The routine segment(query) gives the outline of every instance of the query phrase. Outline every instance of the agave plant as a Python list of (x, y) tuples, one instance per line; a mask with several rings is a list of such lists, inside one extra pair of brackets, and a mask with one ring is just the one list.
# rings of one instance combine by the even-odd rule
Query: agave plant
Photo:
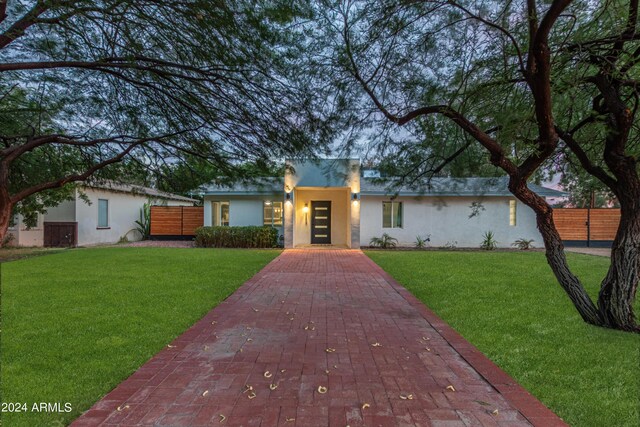
[(483, 241), (480, 245), (481, 249), (488, 250), (493, 250), (497, 248), (497, 242), (495, 239), (494, 233), (492, 231), (488, 231), (484, 233), (483, 237)]
[(528, 250), (534, 247), (532, 243), (535, 241), (531, 239), (520, 238), (513, 243), (512, 242), (512, 246), (516, 247), (521, 250)]
[(389, 234), (385, 233), (380, 237), (373, 237), (370, 241), (370, 246), (378, 247), (384, 249), (395, 248), (398, 242), (396, 238), (392, 237)]
[(146, 202), (140, 210), (140, 219), (135, 221), (136, 226), (137, 225), (136, 229), (141, 235), (143, 240), (149, 239), (150, 235), (151, 218), (150, 217), (150, 203)]

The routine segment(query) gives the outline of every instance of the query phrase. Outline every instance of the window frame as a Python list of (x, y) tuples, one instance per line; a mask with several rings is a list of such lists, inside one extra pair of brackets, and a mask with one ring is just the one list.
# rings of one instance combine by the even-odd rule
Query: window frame
[(509, 199), (509, 226), (513, 227), (517, 226), (517, 200), (513, 199)]
[[(263, 200), (263, 225), (266, 226), (278, 227), (283, 226), (283, 210), (284, 206), (282, 201), (277, 201)], [(279, 205), (280, 213), (278, 222), (276, 222), (275, 218), (275, 213), (276, 205)], [(267, 212), (268, 208), (271, 212), (270, 218), (268, 217)]]
[[(212, 226), (230, 226), (230, 200), (216, 200), (211, 202), (212, 208), (211, 212), (212, 216), (211, 221)], [(226, 206), (227, 214), (227, 220), (225, 225), (222, 221), (222, 216), (223, 206)]]
[[(97, 229), (110, 229), (110, 199), (98, 198), (97, 208), (98, 212), (97, 219)], [(101, 202), (106, 202), (106, 225), (102, 225), (100, 220), (101, 218)]]
[[(403, 229), (404, 227), (404, 209), (402, 201), (394, 201), (392, 200), (388, 201), (382, 201), (382, 229), (392, 229), (396, 228)], [(385, 220), (384, 216), (385, 208), (385, 204), (391, 204), (390, 226), (385, 226)], [(400, 224), (398, 227), (398, 215), (400, 219)], [(399, 210), (399, 215), (397, 214)]]

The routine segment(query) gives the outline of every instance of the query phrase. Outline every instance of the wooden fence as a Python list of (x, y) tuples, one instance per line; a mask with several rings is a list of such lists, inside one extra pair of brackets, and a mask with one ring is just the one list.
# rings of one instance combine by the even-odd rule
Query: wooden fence
[(196, 228), (203, 226), (204, 222), (204, 211), (203, 207), (184, 206), (151, 206), (151, 222), (150, 231), (151, 237), (164, 236), (194, 236)]
[(571, 208), (569, 209), (554, 209), (554, 221), (562, 239), (565, 241), (576, 242), (609, 242), (614, 239), (620, 219), (620, 210), (607, 208), (605, 209), (579, 209)]

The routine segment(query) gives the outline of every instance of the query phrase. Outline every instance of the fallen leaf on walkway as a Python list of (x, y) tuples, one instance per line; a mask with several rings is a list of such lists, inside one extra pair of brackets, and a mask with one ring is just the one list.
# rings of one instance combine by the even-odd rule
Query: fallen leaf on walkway
[(208, 345), (204, 345), (203, 350), (206, 351), (210, 348), (209, 347)]
[(241, 349), (240, 347), (239, 352), (242, 353), (243, 351), (242, 347)]
[(250, 342), (254, 340), (252, 338), (248, 338), (247, 341), (248, 342)]
[(251, 330), (252, 328), (248, 326), (246, 328), (247, 330)]
[(336, 370), (338, 367), (337, 365), (333, 365), (333, 366)]
[(450, 385), (445, 388), (448, 390), (450, 390), (454, 392), (456, 391), (453, 385)]
[(212, 321), (211, 324), (214, 325), (218, 322), (216, 321)]
[(368, 403), (364, 403), (361, 408), (363, 410), (369, 408), (370, 408), (370, 404)]
[(117, 409), (117, 411), (121, 411), (125, 409), (127, 409), (131, 406), (127, 405), (124, 405), (126, 406), (119, 406)]
[(243, 337), (248, 336), (246, 335), (248, 334), (244, 333), (240, 335), (242, 336), (240, 337)]
[(219, 423), (223, 423), (226, 419), (226, 417), (222, 414), (219, 415), (220, 419)]
[(174, 348), (177, 346), (168, 344), (167, 347), (170, 348)]
[(400, 399), (405, 400), (407, 400), (407, 396), (405, 395), (401, 395), (403, 394), (399, 395)]
[(422, 337), (422, 340), (427, 341), (429, 341), (431, 339), (427, 337)]
[(295, 418), (286, 418), (285, 421), (287, 422), (291, 422), (295, 421)]
[(269, 371), (265, 371), (263, 375), (266, 378), (270, 378), (272, 377), (272, 373)]
[(249, 385), (245, 385), (245, 390), (242, 392), (245, 393), (248, 391), (252, 391), (253, 389), (253, 387)]
[(286, 301), (282, 300), (281, 303), (284, 304), (285, 302)]
[(425, 351), (426, 350), (429, 352), (431, 352), (431, 349), (429, 347), (425, 347)]
[(381, 343), (377, 342), (375, 343), (373, 343), (372, 346), (375, 347), (381, 347), (382, 345)]
[(327, 348), (325, 351), (328, 353), (332, 353), (336, 351), (336, 349), (334, 348)]
[(209, 392), (209, 390), (205, 390), (202, 394), (203, 397), (207, 395)]
[(415, 397), (411, 394), (409, 394), (408, 396), (407, 394), (407, 399), (409, 400), (413, 400), (414, 398)]
[(269, 388), (273, 391), (273, 390), (277, 389), (278, 385), (279, 384), (272, 384), (274, 383), (270, 384)]
[(317, 391), (321, 394), (325, 394), (327, 391), (327, 387), (322, 386), (318, 386), (318, 387)]
[(498, 415), (499, 413), (498, 409), (494, 409), (496, 410), (492, 411), (493, 416), (494, 415)]
[(281, 372), (282, 373), (286, 372), (286, 369), (281, 369), (280, 373)]
[(252, 399), (256, 397), (257, 396), (255, 392), (251, 392), (247, 397), (249, 398), (247, 399)]

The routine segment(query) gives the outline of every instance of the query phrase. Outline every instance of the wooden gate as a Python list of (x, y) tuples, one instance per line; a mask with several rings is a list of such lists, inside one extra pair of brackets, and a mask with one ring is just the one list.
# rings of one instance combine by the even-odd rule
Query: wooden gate
[(553, 213), (555, 225), (561, 237), (565, 243), (571, 244), (591, 246), (609, 246), (615, 237), (620, 219), (620, 210), (611, 208), (593, 209), (587, 209), (569, 208), (567, 209), (554, 209)]
[(77, 246), (78, 236), (78, 222), (44, 222), (44, 241), (43, 243), (45, 247), (73, 247)]
[(195, 236), (195, 229), (204, 225), (204, 207), (182, 206), (151, 206), (151, 221), (150, 232), (151, 238), (167, 238), (187, 236)]

